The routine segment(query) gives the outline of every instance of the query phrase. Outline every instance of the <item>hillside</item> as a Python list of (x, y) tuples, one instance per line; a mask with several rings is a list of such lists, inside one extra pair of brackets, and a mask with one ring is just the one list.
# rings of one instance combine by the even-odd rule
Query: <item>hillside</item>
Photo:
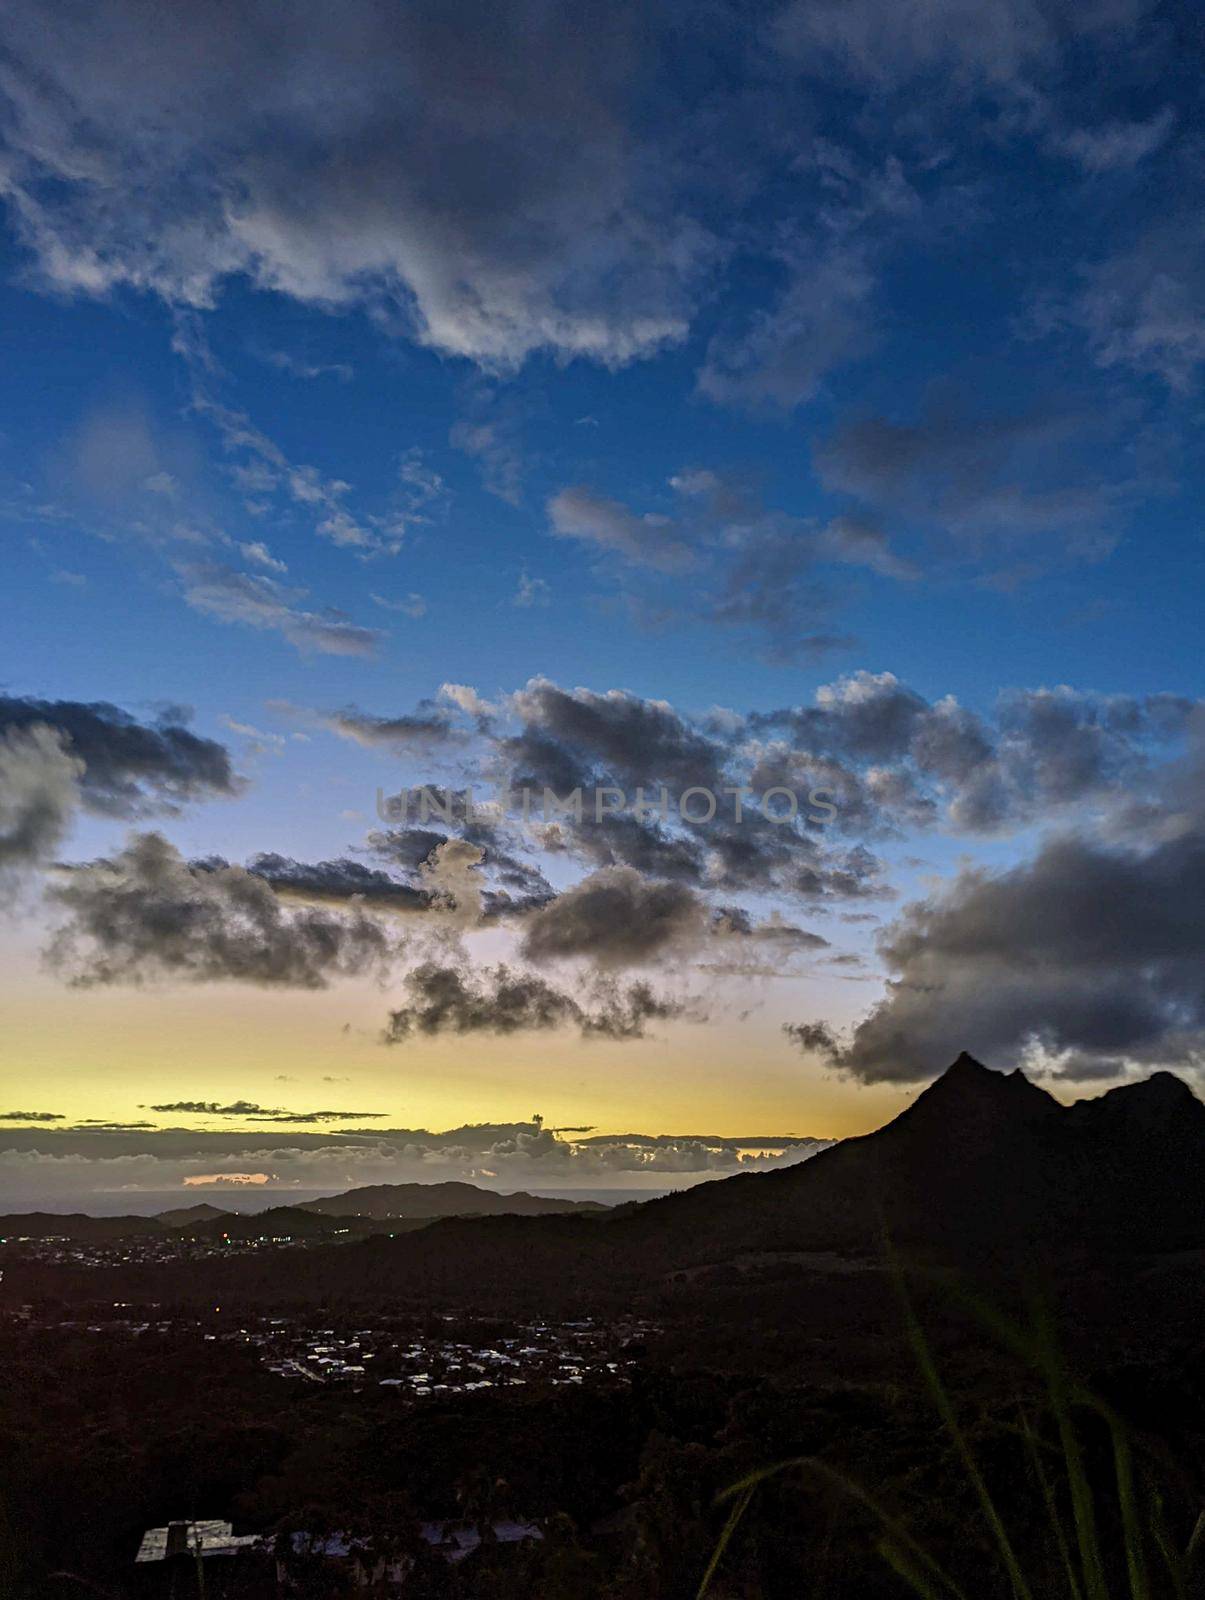
[(303, 1203), (298, 1209), (337, 1217), (360, 1216), (380, 1219), (504, 1215), (538, 1216), (605, 1212), (608, 1208), (596, 1202), (567, 1200), (535, 1196), (522, 1192), (503, 1194), (465, 1182), (446, 1181), (434, 1183), (383, 1184), (356, 1188), (343, 1193)]
[(206, 1203), (201, 1203), (193, 1206), (170, 1209), (156, 1214), (155, 1220), (167, 1228), (183, 1228), (206, 1222), (215, 1221), (231, 1214), (219, 1208)]
[(996, 1248), (1082, 1249), (1101, 1252), (1167, 1250), (1205, 1244), (1205, 1106), (1181, 1080), (1165, 1072), (1067, 1107), (1018, 1072), (992, 1072), (965, 1053), (897, 1118), (872, 1134), (847, 1140), (797, 1167), (738, 1177), (658, 1200), (618, 1224), (633, 1247), (651, 1248), (673, 1259), (720, 1259), (746, 1251), (875, 1251), (883, 1241), (958, 1254)]

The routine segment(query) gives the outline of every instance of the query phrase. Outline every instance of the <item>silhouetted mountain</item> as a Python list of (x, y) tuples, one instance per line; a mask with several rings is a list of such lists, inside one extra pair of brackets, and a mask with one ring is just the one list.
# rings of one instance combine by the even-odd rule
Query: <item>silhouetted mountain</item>
[(194, 1238), (242, 1240), (282, 1240), (336, 1238), (350, 1234), (358, 1236), (407, 1230), (412, 1227), (427, 1225), (430, 1219), (382, 1219), (353, 1215), (325, 1215), (303, 1207), (281, 1206), (250, 1214), (224, 1214), (177, 1229)]
[(606, 1207), (594, 1201), (578, 1201), (540, 1197), (522, 1192), (503, 1194), (465, 1182), (447, 1181), (434, 1183), (385, 1184), (356, 1188), (344, 1193), (303, 1203), (299, 1209), (331, 1216), (363, 1216), (381, 1219), (435, 1218), (456, 1216), (513, 1215), (533, 1216), (606, 1211)]
[(205, 1202), (191, 1206), (167, 1210), (156, 1214), (155, 1220), (168, 1228), (181, 1228), (205, 1222), (217, 1220), (230, 1214)]
[(873, 1250), (885, 1236), (898, 1244), (960, 1251), (1034, 1243), (1057, 1247), (1102, 1249), (1172, 1249), (1205, 1243), (1205, 1107), (1185, 1084), (1166, 1072), (1067, 1108), (1020, 1073), (992, 1072), (965, 1053), (900, 1115), (875, 1133), (847, 1140), (796, 1167), (738, 1177), (650, 1203), (621, 1225), (636, 1243), (671, 1242), (669, 1253), (716, 1258), (747, 1250)]

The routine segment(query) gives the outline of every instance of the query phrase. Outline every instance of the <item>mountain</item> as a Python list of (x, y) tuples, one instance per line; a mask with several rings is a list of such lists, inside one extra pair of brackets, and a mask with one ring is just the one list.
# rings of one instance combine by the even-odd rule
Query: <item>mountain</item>
[(846, 1140), (795, 1166), (712, 1181), (608, 1217), (605, 1226), (580, 1216), (446, 1218), (404, 1238), (373, 1242), (370, 1269), (353, 1248), (336, 1261), (312, 1257), (304, 1270), (350, 1294), (361, 1292), (360, 1274), (371, 1273), (374, 1289), (415, 1285), (434, 1297), (495, 1293), (623, 1295), (664, 1284), (686, 1270), (761, 1256), (875, 1256), (888, 1240), (914, 1254), (970, 1264), (1000, 1254), (1081, 1255), (1092, 1259), (1205, 1247), (1205, 1107), (1182, 1081), (1166, 1073), (1067, 1107), (1018, 1072), (999, 1074), (964, 1054), (890, 1123), (870, 1134)]
[(465, 1182), (447, 1181), (435, 1183), (385, 1184), (356, 1188), (344, 1193), (303, 1203), (298, 1209), (335, 1217), (359, 1216), (380, 1219), (431, 1219), (456, 1216), (517, 1215), (532, 1216), (579, 1213), (603, 1213), (609, 1209), (597, 1202), (545, 1198), (524, 1193), (502, 1194)]
[(186, 1226), (183, 1231), (196, 1238), (224, 1238), (234, 1240), (320, 1238), (348, 1231), (348, 1223), (357, 1219), (342, 1219), (315, 1214), (301, 1207), (280, 1206), (249, 1214), (222, 1213)]
[[(1140, 1255), (1205, 1248), (1205, 1106), (1184, 1083), (1166, 1072), (1067, 1107), (1019, 1073), (997, 1074), (964, 1054), (893, 1121), (871, 1134), (846, 1140), (796, 1166), (713, 1181), (620, 1212), (580, 1210), (557, 1215), (475, 1214), (353, 1220), (349, 1231), (380, 1234), (296, 1252), (114, 1271), (100, 1298), (247, 1302), (311, 1302), (336, 1296), (346, 1303), (422, 1307), (463, 1304), (539, 1312), (624, 1307), (700, 1276), (696, 1269), (743, 1267), (759, 1260), (770, 1270), (851, 1265), (880, 1254), (886, 1238), (912, 1255), (969, 1267), (1041, 1256), (1104, 1266)], [(2, 1295), (23, 1300), (44, 1292), (87, 1300), (99, 1293), (95, 1273), (6, 1269)], [(407, 1194), (436, 1207), (453, 1199), (439, 1190), (469, 1190), (465, 1205), (481, 1206), (489, 1193), (462, 1184), (358, 1190), (314, 1205), (403, 1204)], [(306, 1215), (315, 1227), (340, 1221), (309, 1208), (281, 1208), (284, 1221)], [(262, 1232), (262, 1216), (239, 1223)], [(491, 1197), (502, 1208), (519, 1197)]]
[(958, 1254), (1011, 1246), (1107, 1251), (1175, 1249), (1205, 1244), (1205, 1106), (1182, 1081), (1167, 1072), (1067, 1107), (1016, 1071), (1004, 1074), (990, 1070), (965, 1053), (900, 1115), (875, 1133), (846, 1140), (798, 1166), (728, 1179), (650, 1203), (621, 1224), (633, 1245), (671, 1256), (722, 1259), (742, 1251), (875, 1250), (883, 1240)]
[(156, 1214), (155, 1220), (167, 1228), (183, 1228), (198, 1224), (217, 1220), (230, 1214), (205, 1202), (188, 1207), (170, 1209)]

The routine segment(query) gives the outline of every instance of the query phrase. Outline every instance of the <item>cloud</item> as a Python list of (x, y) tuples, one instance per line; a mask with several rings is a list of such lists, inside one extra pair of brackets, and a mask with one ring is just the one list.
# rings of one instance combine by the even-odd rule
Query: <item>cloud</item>
[(1027, 412), (985, 414), (983, 406), (943, 386), (933, 389), (917, 421), (901, 422), (874, 415), (842, 422), (813, 448), (815, 466), (826, 489), (852, 496), (888, 516), (934, 525), (959, 540), (1009, 542), (1049, 532), (1062, 533), (1064, 553), (1099, 557), (1116, 541), (1110, 530), (1134, 485), (1113, 471), (1102, 472), (1099, 446), (1121, 434), (1124, 420), (1110, 408), (1037, 407)]
[(773, 912), (763, 921), (755, 922), (747, 911), (739, 907), (721, 907), (716, 913), (713, 930), (718, 936), (768, 945), (778, 954), (788, 954), (795, 951), (816, 951), (829, 948), (829, 941), (815, 932), (803, 929), (785, 920), (779, 912)]
[(526, 609), (548, 606), (550, 598), (551, 590), (546, 580), (522, 572), (520, 576), (512, 603), (516, 608)]
[(177, 568), (186, 602), (195, 610), (221, 621), (279, 633), (304, 654), (311, 652), (341, 656), (372, 657), (382, 637), (380, 631), (356, 625), (336, 613), (318, 614), (297, 608), (296, 602), (304, 596), (305, 590), (286, 588), (268, 576), (243, 573), (216, 562), (180, 563)]
[[(845, 514), (825, 524), (770, 509), (744, 486), (707, 468), (692, 467), (670, 477), (669, 486), (678, 496), (683, 515), (642, 514), (584, 488), (563, 490), (548, 503), (553, 532), (586, 541), (620, 558), (621, 570), (610, 573), (631, 610), (659, 625), (703, 619), (764, 638), (774, 661), (814, 659), (855, 642), (833, 630), (833, 613), (844, 596), (832, 583), (832, 568), (861, 569), (883, 579), (911, 580), (920, 570), (897, 553), (872, 516)], [(682, 585), (666, 581), (691, 571), (690, 609), (684, 605)]]
[(82, 802), (91, 810), (104, 815), (128, 818), (178, 810), (185, 802), (238, 795), (243, 784), (232, 769), (229, 753), (221, 743), (195, 734), (185, 725), (188, 713), (175, 706), (164, 711), (153, 721), (143, 723), (127, 712), (107, 702), (52, 701), (29, 697), (0, 696), (0, 733), (45, 725), (56, 731), (71, 756), (84, 765), (78, 775)]
[(507, 419), (478, 419), (462, 419), (453, 426), (449, 436), (451, 445), (479, 463), (485, 489), (508, 504), (518, 506), (522, 499), (523, 460), (516, 440), (514, 424)]
[(809, 1022), (811, 1023), (784, 1024), (783, 1031), (805, 1054), (816, 1054), (829, 1061), (839, 1056), (841, 1047), (837, 1035), (826, 1022)]
[(1175, 122), (1175, 111), (1168, 105), (1144, 121), (1110, 121), (1091, 128), (1083, 127), (1072, 128), (1054, 139), (1055, 147), (1080, 164), (1086, 171), (1097, 174), (1133, 168), (1148, 157), (1165, 142)]
[(487, 719), (495, 715), (498, 708), (492, 703), (484, 699), (475, 688), (469, 685), (446, 682), (440, 686), (439, 697), (453, 704), (468, 715), (478, 719)]
[(876, 284), (862, 247), (841, 241), (806, 248), (805, 257), (792, 265), (788, 285), (772, 307), (757, 311), (745, 327), (712, 336), (697, 381), (700, 392), (711, 400), (730, 405), (792, 409), (814, 398), (830, 370), (870, 352), (874, 343), (871, 311)]
[[(519, 769), (529, 761), (535, 777), (553, 786), (566, 775), (594, 771), (650, 785), (663, 782), (675, 787), (719, 783), (724, 750), (697, 730), (666, 701), (645, 699), (618, 688), (600, 693), (582, 687), (568, 692), (545, 678), (535, 678), (512, 698), (512, 709), (524, 720), (527, 737), (503, 745), (503, 751)], [(554, 743), (542, 745), (541, 737)]]
[(49, 864), (67, 832), (79, 803), (83, 763), (71, 754), (61, 731), (37, 722), (26, 728), (10, 727), (0, 738), (0, 902), (16, 892), (26, 874)]
[(886, 996), (841, 1045), (817, 1035), (811, 1042), (846, 1072), (865, 1081), (911, 1081), (927, 1077), (962, 1047), (991, 1062), (1017, 1061), (1070, 1078), (1115, 1075), (1139, 1066), (1200, 1067), (1205, 1061), (1205, 989), (1201, 982), (1200, 953), (1205, 936), (1205, 833), (1199, 821), (1178, 836), (1144, 849), (1107, 846), (1086, 838), (1052, 838), (1030, 860), (1000, 874), (969, 868), (929, 898), (913, 904), (880, 935), (879, 950), (890, 974)]
[[(833, 652), (851, 648), (856, 641), (852, 637), (825, 630), (834, 609), (834, 595), (815, 572), (820, 549), (814, 527), (788, 519), (768, 518), (731, 530), (727, 539), (734, 556), (712, 605), (711, 616), (719, 625), (761, 635), (767, 642), (768, 658), (776, 663), (816, 661)], [(829, 546), (829, 557), (838, 546), (835, 540)]]
[(920, 576), (920, 568), (896, 553), (882, 530), (866, 519), (853, 516), (839, 516), (834, 518), (818, 532), (816, 539), (817, 554), (820, 558), (855, 567), (863, 567), (879, 576), (910, 582)]
[(1054, 325), (1066, 324), (1082, 332), (1098, 365), (1157, 377), (1176, 394), (1192, 393), (1205, 359), (1205, 230), (1196, 211), (1186, 217), (1173, 215), (1144, 232), (1134, 244), (1084, 268), (1081, 288), (1056, 306), (1049, 316)]
[(395, 953), (395, 944), (381, 924), (355, 903), (339, 913), (319, 906), (286, 904), (262, 878), (237, 866), (190, 864), (161, 835), (134, 834), (118, 855), (66, 868), (47, 892), (50, 903), (65, 915), (47, 954), (53, 966), (77, 986), (138, 984), (158, 978), (192, 982), (232, 981), (272, 987), (324, 988), (333, 977), (379, 973)]
[(1166, 693), (1142, 697), (1097, 695), (1062, 686), (1001, 692), (991, 720), (980, 717), (948, 696), (931, 704), (890, 673), (875, 674), (862, 670), (818, 689), (813, 707), (750, 714), (754, 730), (783, 728), (792, 743), (763, 747), (757, 772), (763, 782), (811, 773), (836, 795), (839, 824), (872, 831), (945, 822), (961, 831), (989, 833), (1052, 818), (1068, 807), (1116, 799), (1151, 774), (1154, 758), (1175, 748), (1191, 728), (1196, 702)]
[(520, 948), (523, 957), (536, 963), (582, 956), (603, 969), (645, 964), (673, 954), (684, 955), (703, 941), (709, 921), (706, 905), (686, 884), (648, 879), (628, 865), (600, 869), (550, 901), (525, 920)]
[(684, 572), (693, 565), (695, 557), (691, 547), (680, 538), (672, 519), (654, 514), (637, 515), (618, 502), (601, 497), (583, 486), (564, 488), (548, 500), (547, 509), (551, 531), (555, 536), (578, 541), (605, 553), (614, 554), (635, 565), (669, 573)]
[(383, 609), (404, 615), (413, 620), (418, 620), (426, 614), (427, 603), (424, 597), (417, 593), (411, 593), (400, 600), (395, 600), (373, 593), (369, 596), (373, 602)]
[(51, 1123), (66, 1120), (62, 1114), (44, 1111), (23, 1111), (16, 1110), (0, 1112), (0, 1121), (9, 1122), (34, 1123)]
[(148, 1106), (147, 1109), (158, 1113), (203, 1115), (215, 1117), (298, 1124), (372, 1120), (384, 1117), (387, 1113), (362, 1111), (324, 1110), (294, 1112), (278, 1107), (265, 1107), (253, 1101), (242, 1100), (226, 1103), (211, 1101), (182, 1100)]
[(549, 901), (554, 892), (539, 868), (515, 853), (521, 844), (510, 830), (478, 815), (474, 820), (460, 822), (460, 836), (419, 825), (370, 833), (369, 845), (376, 854), (415, 875), (429, 907), (444, 916), (462, 917), (469, 925), (489, 919), (522, 914)]
[(427, 704), (414, 714), (380, 716), (364, 712), (353, 706), (331, 713), (316, 712), (306, 713), (308, 720), (342, 737), (368, 748), (384, 748), (395, 754), (426, 751), (457, 742), (462, 737), (454, 728), (446, 708)]
[(279, 575), (288, 571), (286, 563), (274, 557), (263, 541), (254, 541), (239, 544), (238, 548), (245, 561)]
[[(401, 882), (384, 872), (349, 858), (342, 858), (314, 863), (303, 863), (276, 853), (259, 853), (247, 862), (246, 871), (268, 882), (278, 896), (310, 902), (358, 903), (370, 908), (399, 911), (425, 911), (432, 903), (430, 891), (411, 883)], [(225, 867), (227, 863), (218, 861), (205, 866)]]
[(103, 294), (126, 284), (193, 308), (212, 305), (231, 274), (321, 308), (365, 305), (430, 348), (494, 367), (511, 367), (536, 350), (619, 366), (681, 340), (712, 248), (708, 232), (677, 203), (666, 142), (676, 130), (672, 107), (641, 94), (642, 116), (631, 107), (635, 83), (647, 73), (648, 18), (639, 7), (590, 4), (571, 18), (532, 0), (504, 9), (359, 0), (339, 12), (309, 0), (285, 16), (264, 0), (253, 0), (232, 20), (199, 6), (169, 28), (148, 0), (112, 0), (102, 13), (72, 13), (49, 40), (35, 5), (17, 4), (5, 13), (5, 42), (16, 69), (9, 78), (8, 193), (18, 226), (43, 280), (61, 292)]
[(285, 351), (271, 350), (256, 353), (269, 365), (290, 376), (308, 381), (327, 376), (333, 376), (343, 383), (350, 382), (354, 375), (354, 370), (350, 364), (342, 362), (326, 363), (315, 363), (302, 360)]
[(610, 982), (598, 982), (582, 1001), (537, 975), (499, 965), (472, 976), (460, 967), (427, 961), (406, 975), (407, 1004), (391, 1012), (383, 1037), (387, 1044), (405, 1043), (416, 1035), (484, 1033), (504, 1035), (576, 1027), (584, 1038), (605, 1038), (616, 1041), (644, 1038), (646, 1023), (682, 1016), (683, 1005), (656, 996), (646, 983), (634, 983), (624, 988)]
[(1036, 82), (1058, 66), (1064, 46), (1073, 46), (1078, 39), (1118, 39), (1141, 18), (1146, 8), (1139, 0), (1122, 0), (1118, 3), (1078, 5), (1072, 0), (1001, 0), (987, 12), (973, 0), (792, 0), (775, 17), (770, 33), (775, 46), (804, 72), (820, 75), (836, 72), (881, 89), (897, 88), (922, 75), (933, 76), (938, 94), (962, 96), (987, 86), (1029, 98)]

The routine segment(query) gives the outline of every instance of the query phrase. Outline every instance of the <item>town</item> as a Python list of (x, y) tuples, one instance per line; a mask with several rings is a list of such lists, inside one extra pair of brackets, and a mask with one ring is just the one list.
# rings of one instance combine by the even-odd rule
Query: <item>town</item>
[(121, 1341), (187, 1339), (243, 1349), (253, 1354), (262, 1370), (300, 1385), (341, 1385), (357, 1393), (374, 1390), (412, 1401), (511, 1387), (603, 1384), (624, 1385), (659, 1328), (647, 1320), (510, 1323), (456, 1314), (378, 1319), (371, 1326), (343, 1324), (328, 1312), (325, 1324), (317, 1327), (310, 1318), (279, 1315), (225, 1317), (218, 1306), (207, 1318), (162, 1314), (161, 1308), (117, 1302), (100, 1312), (92, 1306), (88, 1319), (73, 1319), (25, 1305), (8, 1319), (32, 1332), (84, 1333), (95, 1338)]

